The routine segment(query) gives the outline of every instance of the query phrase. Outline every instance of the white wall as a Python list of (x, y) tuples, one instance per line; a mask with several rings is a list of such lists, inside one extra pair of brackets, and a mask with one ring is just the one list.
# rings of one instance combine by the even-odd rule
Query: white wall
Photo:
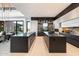
[(53, 22), (54, 28), (57, 29), (61, 26), (59, 26), (60, 20), (57, 20)]
[(38, 29), (38, 21), (33, 20), (35, 21), (31, 21), (31, 32), (36, 32), (36, 36), (37, 35)]

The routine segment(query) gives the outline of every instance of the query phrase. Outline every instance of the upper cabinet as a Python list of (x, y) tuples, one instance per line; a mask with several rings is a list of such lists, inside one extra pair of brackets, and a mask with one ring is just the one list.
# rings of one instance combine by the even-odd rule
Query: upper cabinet
[(79, 27), (79, 18), (77, 18), (63, 22), (62, 21), (62, 25), (61, 23), (62, 27)]
[(61, 17), (58, 19), (62, 19), (64, 21), (72, 19), (77, 18), (79, 17), (79, 7), (77, 7), (77, 8), (73, 10)]
[(65, 20), (63, 20), (61, 25), (63, 26), (61, 27), (79, 27), (79, 7), (77, 7), (77, 8), (73, 10), (67, 14), (60, 18), (63, 19)]

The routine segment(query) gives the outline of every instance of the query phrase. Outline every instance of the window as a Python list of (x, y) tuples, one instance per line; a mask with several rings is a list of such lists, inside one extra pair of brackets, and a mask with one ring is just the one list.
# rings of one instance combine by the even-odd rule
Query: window
[(14, 23), (16, 24), (14, 28), (14, 30), (16, 33), (17, 34), (23, 33), (24, 25), (23, 26), (23, 21), (15, 21)]

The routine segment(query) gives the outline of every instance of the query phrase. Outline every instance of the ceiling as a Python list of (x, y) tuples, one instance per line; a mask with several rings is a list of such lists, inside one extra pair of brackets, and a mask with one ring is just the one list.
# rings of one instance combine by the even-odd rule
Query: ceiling
[(0, 18), (3, 18), (4, 15), (4, 18), (8, 18), (6, 17), (12, 18), (10, 17), (15, 18), (21, 17), (20, 18), (25, 16), (20, 12), (16, 10), (13, 10), (9, 11), (11, 10), (6, 10), (5, 12), (1, 10), (0, 11)]
[(14, 7), (14, 5), (10, 3), (0, 3), (0, 8), (4, 7), (9, 8), (7, 7), (11, 8), (9, 7)]
[[(9, 21), (14, 20), (24, 20), (26, 18), (24, 16), (20, 11), (16, 10), (16, 9), (12, 3), (0, 3), (0, 21), (4, 21), (11, 20)], [(10, 10), (10, 8), (11, 8), (11, 9)], [(4, 11), (3, 12), (3, 10), (4, 10)]]
[(26, 16), (24, 17), (55, 17), (57, 15), (63, 10), (71, 4), (72, 3), (14, 3), (15, 8), (20, 11)]

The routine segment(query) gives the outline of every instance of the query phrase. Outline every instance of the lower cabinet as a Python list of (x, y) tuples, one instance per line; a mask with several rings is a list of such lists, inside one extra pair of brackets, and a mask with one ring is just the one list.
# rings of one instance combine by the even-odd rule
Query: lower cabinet
[(32, 45), (35, 39), (36, 34), (35, 33), (29, 37), (28, 38), (29, 46), (29, 50)]
[(28, 41), (27, 37), (11, 37), (10, 44), (10, 52), (28, 52)]
[(49, 53), (66, 53), (66, 37), (64, 35), (63, 37), (59, 36), (51, 36), (44, 34), (44, 39), (47, 47), (49, 51)]
[(10, 52), (15, 52), (13, 53), (20, 52), (20, 53), (23, 52), (23, 53), (26, 52), (24, 53), (28, 52), (32, 44), (35, 39), (35, 35), (36, 37), (35, 33), (30, 34), (32, 35), (26, 36), (12, 36), (10, 42)]
[(79, 36), (73, 35), (68, 35), (67, 38), (67, 42), (73, 45), (78, 48), (79, 48)]
[(48, 37), (44, 35), (44, 40), (46, 44), (47, 48), (49, 48), (49, 37)]
[(62, 53), (66, 52), (66, 38), (64, 37), (50, 37), (49, 40), (49, 52)]

